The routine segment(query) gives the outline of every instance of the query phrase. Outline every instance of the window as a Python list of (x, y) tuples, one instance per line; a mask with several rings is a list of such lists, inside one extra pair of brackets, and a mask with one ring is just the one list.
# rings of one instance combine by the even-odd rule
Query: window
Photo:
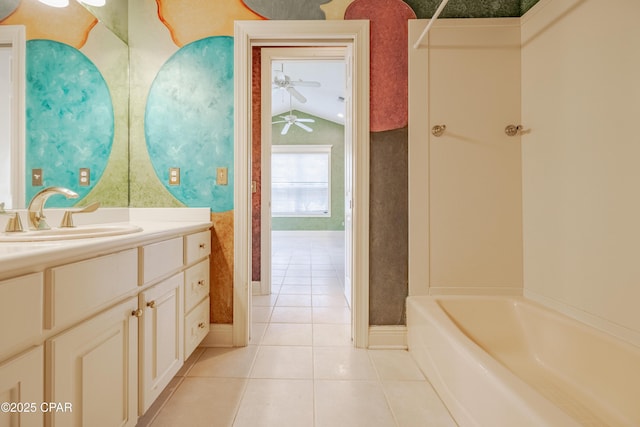
[(303, 217), (314, 216), (329, 217), (331, 203), (331, 145), (273, 145), (271, 166), (272, 184), (271, 194), (272, 200), (272, 216), (288, 216)]

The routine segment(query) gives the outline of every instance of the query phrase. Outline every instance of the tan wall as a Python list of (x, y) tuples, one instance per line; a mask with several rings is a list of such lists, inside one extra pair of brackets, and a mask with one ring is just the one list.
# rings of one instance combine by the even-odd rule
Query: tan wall
[(531, 133), (523, 137), (523, 200), (524, 294), (640, 343), (640, 28), (637, 22), (640, 11), (638, 0), (543, 0), (522, 19), (522, 115), (525, 126), (531, 128)]

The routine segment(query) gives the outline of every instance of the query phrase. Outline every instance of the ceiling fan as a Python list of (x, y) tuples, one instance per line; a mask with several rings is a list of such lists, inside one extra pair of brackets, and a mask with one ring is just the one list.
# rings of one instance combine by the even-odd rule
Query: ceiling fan
[(314, 81), (292, 80), (290, 76), (286, 75), (282, 69), (280, 70), (274, 70), (273, 86), (275, 90), (286, 90), (291, 96), (295, 97), (298, 101), (302, 103), (306, 103), (307, 99), (294, 87), (320, 87), (320, 82)]
[(272, 124), (285, 123), (280, 135), (286, 135), (292, 125), (295, 125), (303, 129), (308, 132), (312, 132), (313, 129), (302, 123), (314, 123), (315, 120), (308, 118), (299, 118), (292, 113), (291, 100), (291, 95), (290, 98), (290, 110), (289, 114), (284, 116), (280, 116), (283, 120), (272, 122)]

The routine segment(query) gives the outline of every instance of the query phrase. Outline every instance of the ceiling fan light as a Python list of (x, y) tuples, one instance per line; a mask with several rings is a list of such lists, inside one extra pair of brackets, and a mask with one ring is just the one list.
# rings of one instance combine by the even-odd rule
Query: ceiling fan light
[(61, 8), (67, 7), (69, 4), (69, 0), (40, 0), (38, 1), (48, 6), (54, 7)]
[(91, 6), (97, 7), (101, 7), (105, 5), (106, 4), (106, 0), (77, 0), (81, 3)]

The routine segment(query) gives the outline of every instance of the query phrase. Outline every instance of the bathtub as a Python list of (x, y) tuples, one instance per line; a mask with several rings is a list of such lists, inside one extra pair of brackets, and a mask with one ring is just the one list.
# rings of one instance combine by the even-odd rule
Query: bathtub
[(510, 427), (514, 426), (551, 427), (589, 426), (640, 426), (640, 348), (615, 338), (521, 297), (449, 296), (420, 296), (407, 298), (408, 349), (460, 426)]

